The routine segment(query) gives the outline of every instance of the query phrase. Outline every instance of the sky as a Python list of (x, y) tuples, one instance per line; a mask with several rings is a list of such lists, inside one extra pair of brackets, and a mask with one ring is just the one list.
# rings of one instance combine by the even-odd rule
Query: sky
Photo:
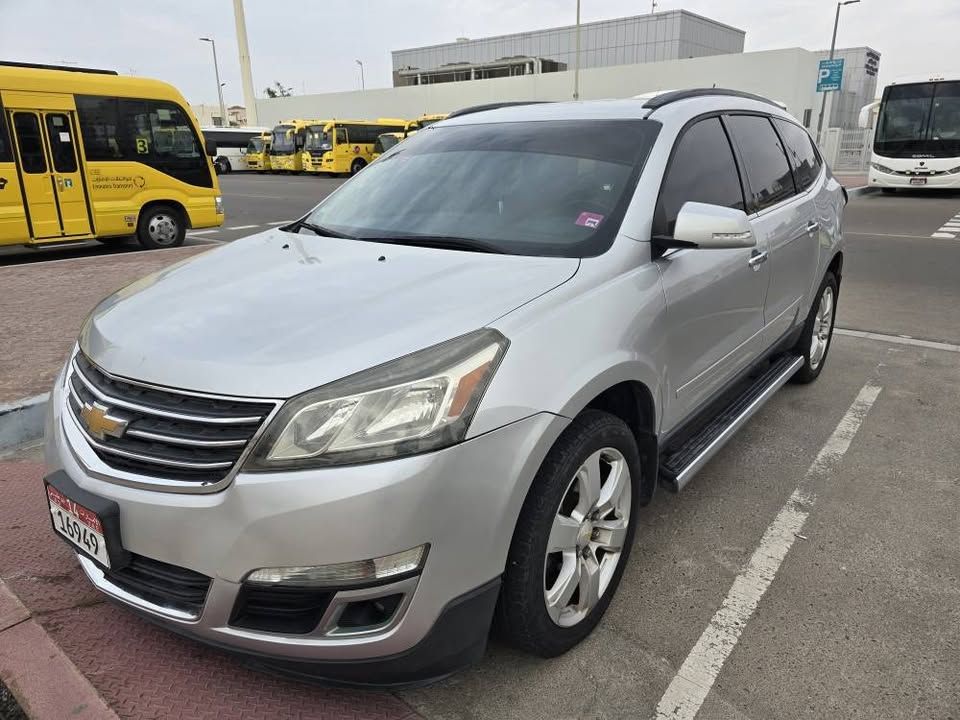
[[(244, 0), (256, 93), (278, 80), (298, 94), (360, 89), (359, 59), (363, 62), (366, 88), (391, 86), (391, 50), (453, 41), (459, 35), (473, 38), (573, 24), (576, 0), (370, 0), (283, 2), (276, 0)], [(215, 38), (226, 104), (243, 104), (232, 0), (165, 0), (146, 4), (121, 0), (0, 0), (0, 60), (77, 64), (161, 79), (176, 85), (191, 103), (217, 103), (216, 88), (210, 44), (197, 40), (202, 36)], [(960, 59), (955, 59), (960, 33), (960, 0), (866, 0), (842, 8), (837, 47), (868, 45), (881, 52), (880, 83), (908, 74), (960, 70)], [(658, 0), (658, 10), (686, 9), (746, 31), (745, 51), (800, 47), (812, 50), (829, 48), (836, 4), (833, 0)], [(649, 0), (581, 0), (583, 22), (650, 12)]]

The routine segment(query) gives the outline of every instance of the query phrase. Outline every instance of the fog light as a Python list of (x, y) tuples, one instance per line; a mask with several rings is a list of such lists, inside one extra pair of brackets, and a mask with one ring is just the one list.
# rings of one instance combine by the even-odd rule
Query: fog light
[(359, 584), (376, 580), (387, 579), (413, 572), (422, 568), (429, 546), (425, 544), (412, 549), (386, 556), (367, 560), (347, 562), (328, 565), (264, 568), (254, 570), (245, 580), (251, 583), (280, 584), (295, 586), (339, 586)]
[(213, 199), (215, 199), (215, 210), (216, 214), (223, 214), (223, 209), (222, 196), (217, 196)]

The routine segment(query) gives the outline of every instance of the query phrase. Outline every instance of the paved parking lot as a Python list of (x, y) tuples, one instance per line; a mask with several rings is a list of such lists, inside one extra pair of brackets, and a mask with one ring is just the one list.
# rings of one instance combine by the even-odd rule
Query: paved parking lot
[[(431, 687), (394, 693), (349, 691), (305, 686), (250, 672), (236, 659), (148, 625), (90, 591), (65, 546), (50, 534), (39, 485), (42, 469), (36, 449), (21, 452), (0, 463), (0, 526), (5, 536), (0, 579), (21, 599), (32, 618), (7, 625), (0, 601), (0, 672), (7, 680), (11, 633), (31, 621), (44, 629), (117, 715), (124, 718), (417, 717), (439, 720), (692, 717), (690, 702), (703, 700), (696, 718), (960, 718), (960, 442), (960, 238), (933, 237), (960, 211), (960, 195), (910, 194), (857, 196), (848, 207), (845, 223), (848, 247), (837, 325), (849, 332), (836, 336), (827, 367), (815, 385), (783, 389), (679, 496), (661, 492), (642, 513), (631, 563), (605, 620), (583, 645), (555, 661), (536, 660), (493, 643), (480, 666)], [(193, 244), (215, 244), (296, 216), (339, 183), (313, 177), (231, 176), (223, 178), (229, 229), (195, 237)], [(77, 306), (66, 320), (40, 313), (31, 343), (55, 326), (56, 341), (68, 344), (85, 309)], [(96, 290), (98, 256), (59, 264), (63, 287), (74, 271)], [(4, 366), (4, 378), (41, 377), (57, 363), (37, 354), (30, 369)], [(27, 292), (31, 267), (0, 267), (0, 281), (17, 276)], [(129, 252), (124, 262), (164, 263), (161, 253)], [(112, 270), (106, 283), (118, 283), (127, 271)], [(26, 300), (17, 307), (21, 317), (36, 311)], [(78, 295), (77, 304), (90, 303), (96, 292)]]

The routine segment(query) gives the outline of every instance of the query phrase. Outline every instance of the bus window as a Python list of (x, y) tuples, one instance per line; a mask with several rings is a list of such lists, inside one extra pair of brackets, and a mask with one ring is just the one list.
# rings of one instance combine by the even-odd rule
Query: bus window
[(2, 106), (0, 106), (0, 162), (13, 162), (12, 147), (8, 138), (6, 123), (6, 118)]
[(342, 144), (348, 142), (347, 132), (346, 128), (338, 127), (335, 131), (335, 144)]
[(34, 114), (16, 112), (14, 116), (14, 128), (18, 143), (22, 169), (26, 173), (32, 174), (43, 173), (47, 171), (38, 117)]
[(72, 173), (77, 171), (77, 159), (73, 148), (72, 135), (69, 125), (69, 120), (66, 115), (57, 113), (46, 114), (47, 135), (49, 139), (53, 165), (55, 170), (60, 173)]
[(174, 103), (163, 101), (85, 96), (75, 96), (87, 160), (122, 160), (140, 162), (186, 183), (202, 187), (214, 187), (201, 146), (185, 111)]

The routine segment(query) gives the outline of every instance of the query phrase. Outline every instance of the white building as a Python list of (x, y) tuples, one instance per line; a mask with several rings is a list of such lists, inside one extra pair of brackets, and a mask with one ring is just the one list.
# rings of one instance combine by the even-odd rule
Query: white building
[(244, 127), (247, 123), (247, 115), (245, 106), (235, 105), (227, 107), (228, 124), (222, 121), (219, 104), (196, 104), (190, 106), (198, 120), (201, 127)]

